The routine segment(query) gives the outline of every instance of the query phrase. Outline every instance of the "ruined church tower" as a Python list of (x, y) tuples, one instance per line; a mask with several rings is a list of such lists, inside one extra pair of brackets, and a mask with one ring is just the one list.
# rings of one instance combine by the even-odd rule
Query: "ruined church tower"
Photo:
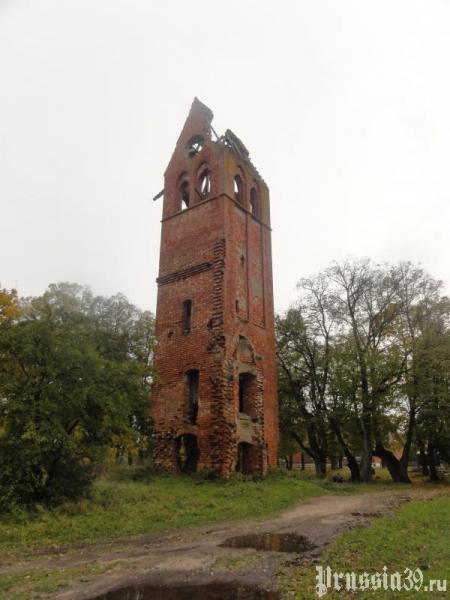
[(251, 162), (245, 145), (229, 130), (218, 139), (211, 126), (213, 113), (195, 98), (165, 173), (156, 324), (157, 345), (155, 352), (156, 379), (152, 399), (155, 438), (154, 457), (155, 465), (166, 470), (180, 472), (209, 471), (226, 479), (234, 470), (261, 475), (277, 464), (278, 427), (276, 369), (271, 254), (271, 237), (268, 187)]

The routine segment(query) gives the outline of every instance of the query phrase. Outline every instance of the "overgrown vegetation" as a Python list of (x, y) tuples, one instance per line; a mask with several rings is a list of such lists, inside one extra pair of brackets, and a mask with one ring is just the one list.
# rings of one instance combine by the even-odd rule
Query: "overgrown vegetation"
[(354, 491), (355, 486), (334, 484), (328, 481), (306, 480), (297, 476), (277, 472), (271, 473), (265, 480), (254, 481), (250, 478), (237, 477), (227, 482), (210, 482), (198, 476), (163, 476), (149, 475), (145, 469), (113, 469), (108, 478), (100, 478), (95, 482), (91, 498), (66, 503), (52, 510), (41, 508), (32, 513), (18, 512), (0, 520), (0, 553), (64, 544), (82, 541), (86, 542), (173, 529), (205, 523), (267, 514), (284, 508), (300, 500), (330, 493), (346, 494)]
[(148, 444), (149, 426), (149, 390), (153, 336), (153, 316), (140, 311), (120, 295), (109, 298), (95, 297), (89, 289), (73, 284), (51, 285), (43, 296), (19, 301), (15, 292), (2, 291), (0, 297), (0, 510), (13, 510), (16, 506), (55, 505), (65, 500), (86, 497), (89, 492), (92, 480), (108, 449), (114, 446), (121, 453), (125, 444), (138, 446), (143, 452)]

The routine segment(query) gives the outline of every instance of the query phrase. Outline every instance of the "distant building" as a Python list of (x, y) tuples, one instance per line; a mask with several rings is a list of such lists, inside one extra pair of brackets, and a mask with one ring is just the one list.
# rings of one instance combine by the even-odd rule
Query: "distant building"
[(244, 473), (264, 474), (268, 468), (277, 466), (278, 426), (275, 339), (274, 332), (269, 189), (249, 159), (249, 154), (242, 142), (229, 130), (221, 137), (215, 139), (211, 125), (213, 113), (195, 98), (165, 174), (156, 324), (157, 344), (155, 354), (157, 377), (152, 398), (155, 438), (154, 462), (164, 470), (188, 472), (204, 469), (226, 479), (235, 469)]

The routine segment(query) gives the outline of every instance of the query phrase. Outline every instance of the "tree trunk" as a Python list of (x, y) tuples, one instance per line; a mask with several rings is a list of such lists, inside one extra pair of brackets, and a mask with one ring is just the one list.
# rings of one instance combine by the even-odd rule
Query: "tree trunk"
[(362, 482), (370, 482), (372, 479), (372, 437), (371, 416), (367, 408), (363, 408), (362, 425), (362, 451), (360, 469), (360, 474)]
[(301, 470), (304, 471), (305, 469), (305, 456), (304, 452), (301, 452)]
[(401, 466), (401, 462), (395, 456), (392, 452), (384, 448), (380, 442), (377, 442), (376, 448), (373, 452), (374, 455), (379, 457), (384, 461), (389, 472), (394, 482), (410, 483), (410, 480), (406, 472), (406, 475)]
[(337, 470), (339, 467), (339, 461), (337, 456), (336, 455), (332, 455), (330, 458), (331, 466), (331, 470)]
[(408, 475), (408, 471), (409, 459), (412, 443), (415, 424), (416, 416), (416, 410), (411, 400), (409, 413), (408, 418), (408, 425), (405, 443), (400, 461), (400, 468), (404, 477), (409, 480)]
[[(339, 426), (337, 422), (334, 418), (329, 418), (330, 425), (342, 449), (347, 460), (347, 464), (351, 474), (351, 482), (360, 482), (360, 471), (359, 466), (355, 457), (346, 443), (342, 434)], [(340, 457), (340, 468), (342, 468), (342, 454)]]
[(427, 453), (428, 463), (430, 475), (430, 481), (439, 481), (440, 479), (436, 467), (437, 467), (436, 454), (433, 442), (429, 442), (427, 448)]
[(339, 454), (338, 464), (338, 468), (341, 469), (343, 468), (343, 458), (342, 453), (340, 456)]
[(360, 471), (358, 463), (354, 455), (350, 452), (349, 451), (346, 455), (347, 460), (349, 469), (351, 474), (351, 481), (357, 483), (361, 481)]
[(423, 448), (420, 448), (419, 453), (418, 463), (422, 470), (422, 475), (425, 476), (429, 476), (430, 474), (427, 456)]
[(319, 478), (325, 478), (326, 474), (326, 458), (324, 457), (316, 457), (318, 458), (314, 458), (315, 469), (316, 477)]
[[(324, 478), (326, 475), (326, 453), (322, 452), (318, 445), (314, 443), (314, 448), (306, 447), (303, 443), (300, 437), (296, 432), (291, 432), (292, 437), (296, 440), (302, 450), (308, 454), (314, 462), (316, 474), (317, 478)], [(311, 434), (309, 438), (310, 443), (315, 440)]]

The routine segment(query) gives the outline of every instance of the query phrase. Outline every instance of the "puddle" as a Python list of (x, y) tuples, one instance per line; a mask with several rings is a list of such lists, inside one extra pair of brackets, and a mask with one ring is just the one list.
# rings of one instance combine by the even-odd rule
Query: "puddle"
[(96, 597), (90, 600), (194, 600), (237, 600), (280, 600), (280, 596), (278, 592), (268, 591), (252, 586), (243, 586), (236, 583), (213, 582), (208, 584), (200, 585), (189, 585), (167, 586), (147, 585), (145, 584), (118, 589)]
[(262, 533), (260, 534), (251, 534), (233, 537), (226, 540), (220, 546), (224, 547), (239, 548), (253, 548), (258, 550), (267, 551), (298, 553), (313, 550), (316, 546), (309, 541), (306, 537), (300, 535), (289, 533)]

